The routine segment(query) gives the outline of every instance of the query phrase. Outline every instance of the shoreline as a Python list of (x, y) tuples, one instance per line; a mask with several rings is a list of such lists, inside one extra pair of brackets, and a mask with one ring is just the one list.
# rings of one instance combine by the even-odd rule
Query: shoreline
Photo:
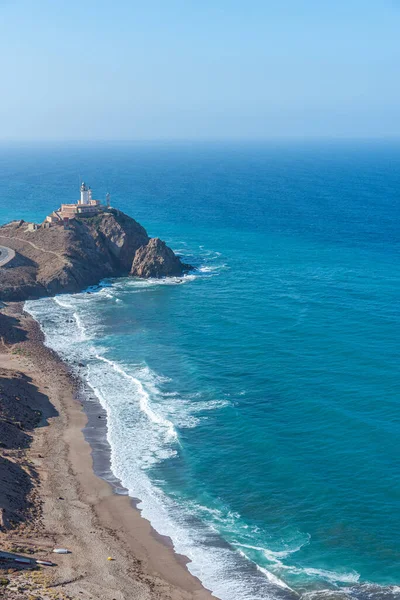
[[(28, 339), (8, 344), (2, 339), (4, 350), (0, 350), (0, 368), (27, 375), (42, 394), (48, 398), (57, 416), (47, 416), (48, 426), (38, 426), (33, 433), (33, 440), (27, 454), (39, 477), (33, 487), (38, 496), (36, 503), (40, 514), (40, 527), (27, 532), (17, 530), (0, 533), (0, 540), (21, 540), (40, 549), (42, 559), (53, 560), (57, 556), (57, 567), (45, 570), (54, 586), (70, 597), (111, 600), (139, 599), (217, 600), (186, 567), (189, 559), (174, 552), (172, 541), (158, 534), (141, 514), (135, 503), (112, 474), (107, 459), (108, 442), (105, 437), (106, 420), (101, 413), (101, 407), (94, 402), (92, 415), (82, 397), (84, 384), (70, 372), (68, 366), (50, 349), (43, 344), (44, 337), (39, 324), (28, 313), (24, 313), (22, 303), (8, 303), (1, 311), (18, 321), (17, 329)], [(51, 553), (53, 547), (65, 547), (72, 551), (69, 555), (55, 555)], [(101, 432), (99, 436), (97, 423), (101, 423)]]
[[(111, 449), (107, 437), (107, 413), (98, 400), (88, 385), (83, 380), (79, 380), (79, 386), (77, 392), (77, 396), (82, 405), (83, 410), (86, 419), (86, 423), (82, 430), (85, 441), (89, 444), (92, 462), (92, 469), (95, 475), (106, 483), (111, 487), (113, 494), (128, 498), (132, 509), (139, 513), (139, 516), (147, 522), (150, 526), (150, 535), (167, 547), (173, 551), (176, 560), (181, 564), (185, 566), (191, 562), (189, 558), (175, 551), (173, 542), (170, 537), (160, 534), (145, 517), (142, 517), (141, 510), (137, 505), (141, 503), (141, 499), (129, 495), (128, 491), (114, 474), (111, 467)], [(213, 595), (212, 598), (219, 599)]]

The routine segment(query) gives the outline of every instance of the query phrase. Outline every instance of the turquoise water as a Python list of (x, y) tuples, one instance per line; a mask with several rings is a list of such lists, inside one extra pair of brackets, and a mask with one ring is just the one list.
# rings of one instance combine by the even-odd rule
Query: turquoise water
[(198, 270), (186, 278), (161, 281), (116, 280), (88, 293), (30, 302), (27, 309), (40, 320), (48, 343), (72, 363), (85, 360), (80, 373), (92, 388), (91, 402), (99, 400), (107, 411), (113, 470), (159, 532), (171, 536), (177, 550), (191, 558), (190, 569), (223, 600), (253, 600), (293, 596), (291, 589), (305, 597), (392, 598), (399, 596), (400, 573), (399, 432), (399, 236), (400, 144), (338, 144), (300, 145), (115, 145), (48, 148), (28, 146), (0, 149), (0, 220), (18, 217), (42, 219), (56, 204), (76, 198), (80, 175), (93, 187), (95, 197), (111, 192), (113, 205), (131, 214), (147, 228), (150, 235), (159, 235)]

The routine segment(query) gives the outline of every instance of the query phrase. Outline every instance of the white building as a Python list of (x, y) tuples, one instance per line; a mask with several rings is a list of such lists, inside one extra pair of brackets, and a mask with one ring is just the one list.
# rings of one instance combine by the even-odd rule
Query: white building
[[(58, 224), (66, 223), (77, 216), (85, 216), (89, 217), (95, 215), (106, 208), (99, 200), (94, 200), (92, 197), (92, 189), (86, 185), (83, 181), (80, 188), (80, 198), (76, 204), (61, 204), (61, 207), (46, 218), (47, 223)], [(107, 196), (107, 207), (109, 207), (109, 193)]]
[(86, 186), (85, 182), (82, 182), (80, 189), (80, 199), (77, 203), (81, 205), (85, 205), (89, 204), (89, 194), (91, 200), (91, 192), (90, 187)]

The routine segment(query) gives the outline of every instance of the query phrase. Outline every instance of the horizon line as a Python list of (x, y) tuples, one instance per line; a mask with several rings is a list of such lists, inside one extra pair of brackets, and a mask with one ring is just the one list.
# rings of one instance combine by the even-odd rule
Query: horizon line
[(47, 144), (51, 143), (64, 144), (105, 144), (109, 143), (128, 144), (194, 143), (247, 143), (290, 142), (316, 142), (320, 141), (329, 142), (359, 142), (382, 141), (400, 141), (400, 133), (399, 135), (381, 136), (281, 136), (277, 137), (253, 138), (232, 137), (226, 138), (144, 138), (137, 139), (133, 138), (85, 138), (81, 139), (77, 138), (29, 138), (25, 139), (7, 138), (0, 138), (0, 144)]

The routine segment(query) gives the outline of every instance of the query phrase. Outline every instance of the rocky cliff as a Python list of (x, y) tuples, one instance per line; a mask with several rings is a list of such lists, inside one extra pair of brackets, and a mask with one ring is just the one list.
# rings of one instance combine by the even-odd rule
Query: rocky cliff
[(152, 238), (149, 242), (138, 249), (135, 254), (130, 273), (131, 275), (143, 278), (147, 278), (154, 277), (159, 278), (174, 275), (179, 276), (185, 271), (192, 269), (192, 267), (181, 262), (179, 258), (174, 253), (164, 242), (158, 238)]
[(68, 229), (58, 226), (29, 230), (29, 224), (23, 221), (16, 221), (0, 227), (0, 245), (12, 248), (16, 253), (16, 257), (0, 269), (0, 300), (22, 300), (67, 292), (78, 292), (88, 286), (96, 284), (104, 278), (131, 274), (140, 277), (162, 277), (172, 275), (181, 275), (192, 267), (183, 263), (159, 238), (150, 239), (145, 229), (133, 219), (122, 212), (113, 209), (90, 218), (73, 219)]

